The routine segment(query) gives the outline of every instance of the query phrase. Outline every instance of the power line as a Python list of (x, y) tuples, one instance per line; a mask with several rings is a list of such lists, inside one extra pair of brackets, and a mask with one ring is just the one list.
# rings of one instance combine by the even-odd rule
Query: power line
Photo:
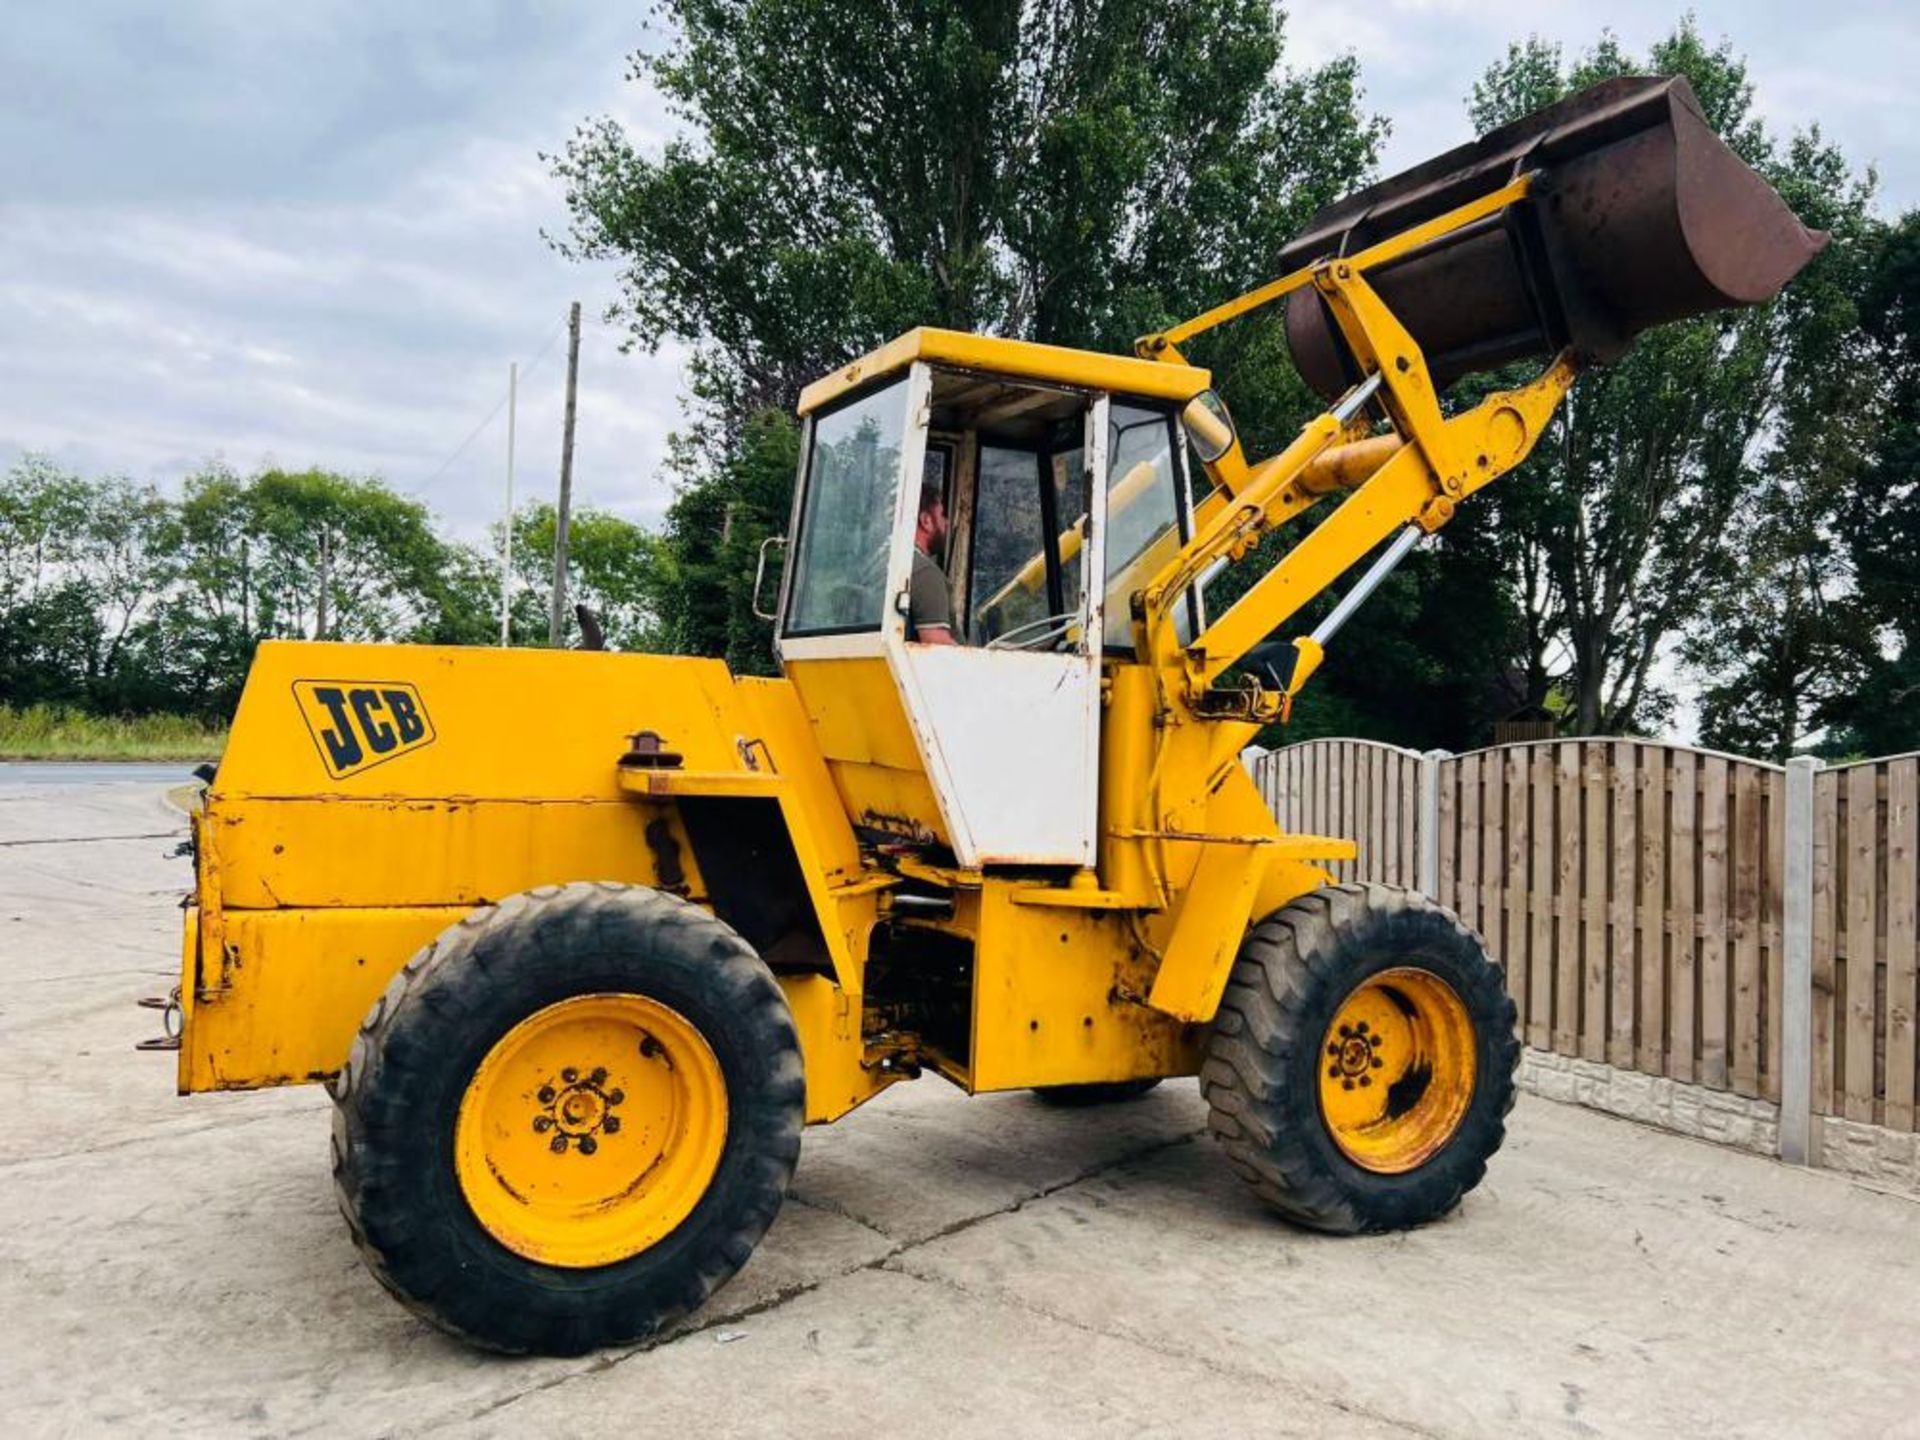
[[(504, 393), (491, 409), (428, 477), (406, 489), (405, 494), (417, 496), (441, 478), (498, 417), (509, 401)], [(528, 378), (548, 354), (567, 323), (567, 317), (564, 313), (554, 324), (531, 361), (521, 367), (521, 378)]]

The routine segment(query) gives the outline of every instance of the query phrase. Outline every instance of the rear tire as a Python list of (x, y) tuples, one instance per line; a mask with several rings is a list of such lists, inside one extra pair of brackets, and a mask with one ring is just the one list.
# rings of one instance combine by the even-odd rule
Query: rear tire
[(1159, 1078), (1142, 1078), (1132, 1080), (1040, 1087), (1033, 1088), (1032, 1094), (1045, 1105), (1061, 1108), (1080, 1108), (1128, 1101), (1145, 1095), (1161, 1083)]
[[(501, 1352), (567, 1354), (642, 1340), (698, 1307), (743, 1265), (779, 1209), (797, 1159), (804, 1116), (804, 1079), (798, 1041), (784, 995), (763, 962), (730, 927), (682, 899), (638, 886), (581, 883), (533, 891), (475, 911), (411, 959), (372, 1008), (332, 1089), (336, 1193), (355, 1242), (378, 1281), (418, 1316), (472, 1343)], [(602, 1218), (610, 1206), (636, 1219), (609, 1235)], [(543, 1082), (557, 1052), (580, 1060)], [(520, 1167), (510, 1183), (490, 1145)]]
[[(1267, 1204), (1293, 1222), (1332, 1233), (1374, 1232), (1417, 1225), (1449, 1212), (1483, 1178), (1488, 1160), (1502, 1144), (1519, 1056), (1514, 1005), (1482, 943), (1453, 913), (1412, 892), (1378, 884), (1325, 887), (1296, 901), (1248, 931), (1215, 1021), (1201, 1075), (1212, 1131), (1233, 1166)], [(1374, 1027), (1342, 1018), (1373, 1013)], [(1374, 1039), (1384, 1030), (1393, 1030), (1392, 1045)]]

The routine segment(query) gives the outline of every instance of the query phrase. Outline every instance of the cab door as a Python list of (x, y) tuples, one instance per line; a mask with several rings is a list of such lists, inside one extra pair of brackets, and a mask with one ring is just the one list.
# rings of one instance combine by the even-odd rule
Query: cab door
[(1106, 399), (1087, 396), (1054, 438), (1004, 437), (982, 429), (972, 436), (968, 535), (949, 553), (964, 554), (967, 573), (953, 586), (960, 645), (922, 645), (906, 640), (904, 621), (890, 629), (887, 652), (957, 859), (962, 865), (1025, 864), (1093, 866), (1097, 852), (1102, 536), (1099, 478), (1105, 474)]
[(935, 454), (969, 530), (935, 560), (967, 571), (949, 575), (958, 645), (926, 645), (907, 638), (907, 609), (920, 491), (931, 479), (928, 429), (945, 397), (982, 384), (916, 363), (904, 377), (811, 418), (795, 506), (796, 536), (783, 599), (779, 650), (854, 825), (868, 840), (947, 848), (964, 868), (1009, 864), (1092, 866), (1097, 854), (1100, 586), (1102, 530), (1099, 491), (1106, 441), (1106, 399), (1054, 390), (1039, 398), (1061, 415), (1059, 443), (1036, 443), (1029, 424), (1016, 436), (964, 425), (967, 443)]

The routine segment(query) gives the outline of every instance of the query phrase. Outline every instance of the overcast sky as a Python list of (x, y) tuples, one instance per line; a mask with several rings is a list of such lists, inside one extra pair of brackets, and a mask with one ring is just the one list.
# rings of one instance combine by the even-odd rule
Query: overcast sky
[[(445, 0), (409, 5), (175, 0), (8, 5), (0, 38), (0, 466), (31, 450), (87, 473), (117, 472), (169, 486), (214, 457), (245, 471), (269, 462), (376, 474), (427, 499), (458, 533), (473, 535), (499, 507), (506, 429), (498, 408), (510, 360), (523, 365), (518, 446), (522, 487), (549, 492), (557, 466), (564, 309), (573, 297), (585, 302), (577, 484), (582, 501), (651, 521), (669, 499), (659, 460), (678, 413), (680, 355), (624, 355), (598, 315), (613, 294), (608, 271), (564, 262), (541, 239), (565, 214), (538, 152), (557, 150), (581, 117), (615, 114), (645, 147), (660, 144), (666, 121), (656, 98), (624, 79), (627, 53), (643, 41), (642, 8)], [(1393, 120), (1386, 172), (1469, 137), (1462, 100), (1477, 73), (1529, 30), (1582, 49), (1609, 23), (1634, 53), (1671, 28), (1680, 7), (1641, 0), (1377, 0), (1290, 6), (1290, 62), (1309, 64), (1349, 50), (1359, 55), (1369, 108)], [(1749, 59), (1761, 110), (1782, 128), (1818, 121), (1852, 158), (1878, 166), (1887, 213), (1920, 203), (1920, 115), (1910, 77), (1920, 73), (1920, 5), (1771, 0), (1694, 6), (1708, 37), (1728, 36)]]

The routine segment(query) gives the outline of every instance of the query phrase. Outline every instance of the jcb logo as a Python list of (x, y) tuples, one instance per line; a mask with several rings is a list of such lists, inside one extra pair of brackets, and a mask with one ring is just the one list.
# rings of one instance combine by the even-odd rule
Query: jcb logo
[(405, 682), (334, 681), (296, 681), (293, 687), (297, 703), (331, 777), (338, 780), (430, 743), (436, 737), (417, 687)]

